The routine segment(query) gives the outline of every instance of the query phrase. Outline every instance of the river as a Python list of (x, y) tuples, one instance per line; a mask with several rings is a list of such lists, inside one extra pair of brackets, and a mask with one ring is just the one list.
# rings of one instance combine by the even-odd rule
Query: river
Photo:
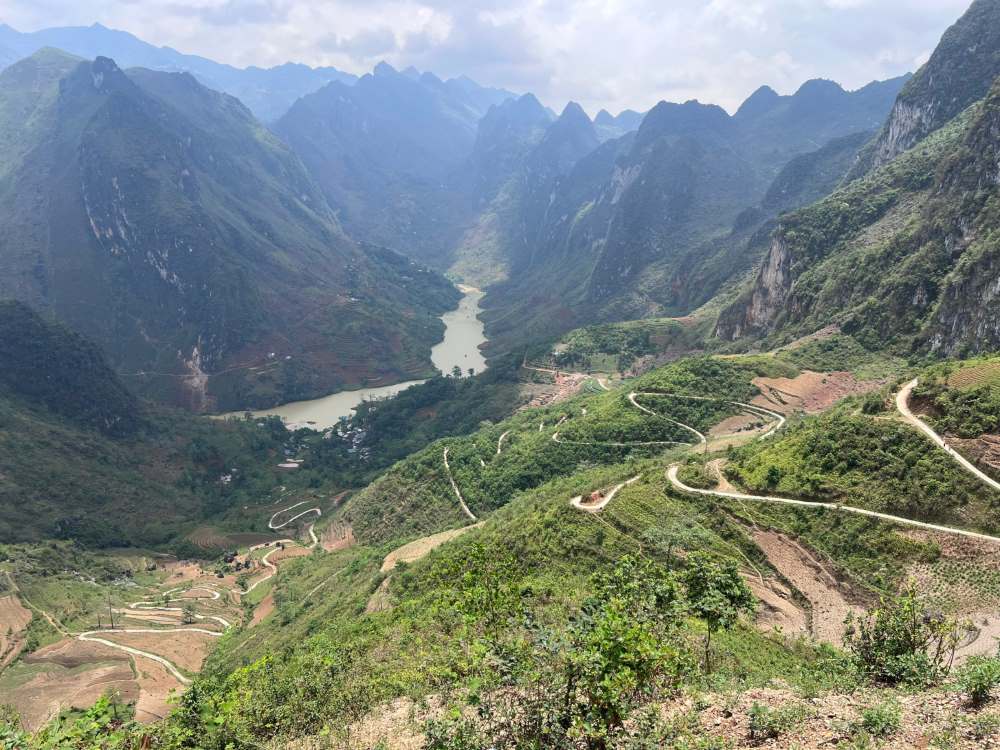
[[(456, 365), (466, 374), (471, 367), (477, 373), (486, 369), (486, 362), (478, 346), (486, 341), (483, 322), (478, 318), (483, 292), (475, 287), (457, 286), (464, 294), (457, 309), (444, 314), (442, 320), (446, 327), (444, 339), (432, 348), (431, 359), (435, 367), (443, 373), (450, 374)], [(268, 409), (251, 412), (255, 416), (279, 415), (289, 428), (308, 427), (319, 430), (331, 427), (342, 417), (350, 416), (356, 407), (363, 401), (390, 397), (414, 385), (422, 384), (425, 380), (415, 380), (382, 387), (343, 391), (313, 400), (293, 402)], [(246, 412), (234, 412), (223, 416), (242, 416)]]

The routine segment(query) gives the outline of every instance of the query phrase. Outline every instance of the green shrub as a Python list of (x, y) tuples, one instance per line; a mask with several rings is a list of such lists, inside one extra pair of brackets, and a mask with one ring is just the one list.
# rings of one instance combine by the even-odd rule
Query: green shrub
[(982, 656), (974, 656), (958, 669), (955, 678), (955, 686), (957, 690), (967, 696), (970, 704), (977, 707), (985, 704), (990, 700), (993, 689), (1000, 685), (1000, 659)]
[(859, 727), (863, 732), (872, 737), (883, 738), (896, 734), (900, 730), (902, 714), (901, 707), (894, 701), (888, 701), (875, 706), (862, 710)]
[(777, 738), (804, 719), (804, 711), (801, 706), (785, 706), (776, 709), (754, 702), (749, 711), (749, 737), (753, 742), (758, 743)]
[(1000, 715), (994, 714), (985, 714), (975, 717), (972, 721), (970, 727), (970, 733), (975, 740), (988, 740), (996, 736), (1000, 728)]
[(958, 641), (958, 627), (954, 620), (925, 610), (912, 585), (899, 596), (882, 598), (879, 606), (858, 617), (850, 616), (846, 624), (845, 644), (860, 672), (874, 681), (886, 683), (932, 684), (947, 675)]
[(653, 563), (625, 558), (611, 572), (594, 575), (594, 593), (567, 628), (542, 627), (527, 619), (523, 633), (510, 625), (497, 631), (495, 638), (480, 643), (487, 651), (476, 680), (483, 688), (474, 717), (455, 711), (447, 718), (427, 724), (428, 750), (461, 750), (485, 747), (508, 750), (531, 747), (564, 750), (580, 747), (601, 749), (620, 746), (630, 736), (625, 724), (634, 712), (659, 697), (675, 692), (683, 677), (694, 669), (676, 633), (683, 613), (679, 587), (670, 573)]

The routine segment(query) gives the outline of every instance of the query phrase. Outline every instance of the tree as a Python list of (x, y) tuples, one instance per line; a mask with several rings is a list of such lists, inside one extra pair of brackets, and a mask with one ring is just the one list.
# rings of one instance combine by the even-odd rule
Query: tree
[(860, 671), (876, 681), (892, 684), (903, 682), (914, 684), (933, 683), (942, 678), (950, 669), (956, 647), (960, 639), (958, 625), (955, 620), (925, 609), (912, 581), (899, 596), (882, 596), (879, 606), (859, 616), (850, 615), (846, 622), (845, 643)]
[(427, 750), (458, 750), (487, 747), (503, 750), (542, 748), (549, 750), (604, 750), (618, 745), (635, 710), (676, 689), (692, 663), (676, 634), (683, 610), (680, 588), (672, 574), (656, 564), (625, 557), (612, 571), (593, 576), (593, 593), (566, 626), (541, 626), (526, 612), (522, 629), (507, 627), (504, 642), (489, 641), (487, 656), (481, 663), (487, 668), (476, 680), (480, 685), (475, 715), (458, 712), (445, 719), (430, 721), (427, 727)]
[(453, 377), (458, 378), (462, 378), (462, 372), (460, 366), (454, 365), (452, 369), (451, 373)]
[(691, 611), (706, 622), (707, 629), (704, 658), (706, 672), (711, 672), (710, 652), (712, 635), (719, 630), (728, 630), (736, 624), (741, 614), (751, 614), (756, 608), (756, 600), (741, 576), (735, 562), (729, 560), (719, 563), (704, 553), (693, 553), (689, 559), (689, 564), (683, 575), (683, 581), (687, 589), (687, 597)]
[(475, 369), (471, 367), (467, 370), (469, 377), (473, 377), (475, 374)]
[(192, 603), (188, 602), (183, 605), (182, 610), (182, 620), (183, 624), (193, 624), (196, 620), (195, 610)]

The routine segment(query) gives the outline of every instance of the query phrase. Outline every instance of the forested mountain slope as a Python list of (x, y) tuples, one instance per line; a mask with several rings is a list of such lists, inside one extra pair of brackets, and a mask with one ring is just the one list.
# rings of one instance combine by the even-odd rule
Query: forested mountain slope
[(0, 222), (7, 228), (0, 252), (5, 271), (0, 281), (0, 292), (52, 313), (103, 347), (113, 365), (139, 392), (196, 409), (263, 406), (372, 381), (385, 382), (429, 374), (428, 350), (443, 333), (436, 316), (453, 305), (459, 294), (445, 280), (386, 250), (361, 248), (344, 235), (322, 195), (297, 158), (235, 99), (204, 88), (189, 75), (139, 71), (126, 74), (108, 58), (85, 62), (56, 51), (45, 50), (0, 72)]
[(65, 538), (86, 547), (164, 546), (188, 553), (193, 547), (182, 536), (208, 517), (220, 515), (233, 506), (254, 501), (278, 480), (268, 466), (281, 449), (283, 436), (250, 424), (209, 421), (137, 401), (107, 364), (96, 346), (58, 324), (46, 321), (19, 302), (0, 302), (0, 503), (0, 545)]
[[(864, 137), (881, 123), (905, 79), (896, 79), (848, 93), (830, 81), (808, 81), (794, 96), (782, 97), (767, 88), (757, 91), (732, 118), (720, 108), (693, 102), (682, 104), (661, 103), (647, 114), (636, 134), (607, 142), (579, 161), (543, 200), (522, 210), (521, 215), (541, 214), (534, 232), (523, 233), (519, 224), (512, 234), (526, 237), (528, 263), (513, 267), (508, 281), (493, 288), (485, 301), (487, 321), (494, 349), (501, 352), (525, 332), (538, 337), (556, 321), (559, 331), (596, 321), (686, 314), (712, 297), (724, 284), (749, 269), (765, 249), (755, 239), (759, 230), (782, 210), (808, 202), (832, 189), (849, 167)], [(789, 179), (812, 183), (800, 194), (790, 188)], [(796, 158), (815, 151), (815, 155), (790, 164)], [(814, 143), (829, 143), (817, 152)]]
[(455, 189), (456, 172), (472, 152), (479, 121), (493, 104), (500, 104), (513, 96), (507, 91), (482, 88), (467, 79), (444, 81), (429, 73), (399, 72), (383, 62), (351, 87), (337, 82), (297, 101), (275, 125), (275, 131), (294, 149), (312, 173), (349, 233), (360, 240), (382, 244), (427, 262), (443, 264), (469, 211), (468, 196)]
[(738, 300), (720, 315), (717, 334), (725, 339), (773, 334), (786, 338), (836, 322), (871, 348), (894, 346), (902, 350), (920, 349), (948, 355), (996, 349), (1000, 344), (1000, 330), (997, 326), (998, 227), (997, 199), (1000, 186), (1000, 85), (997, 81), (986, 98), (894, 160), (812, 206), (782, 218), (757, 275)]

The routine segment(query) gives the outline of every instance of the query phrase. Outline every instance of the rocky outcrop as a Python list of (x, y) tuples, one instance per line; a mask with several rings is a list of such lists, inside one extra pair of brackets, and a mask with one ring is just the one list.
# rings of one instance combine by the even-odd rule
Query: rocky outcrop
[(849, 177), (857, 178), (887, 163), (951, 120), (966, 108), (986, 95), (993, 81), (1000, 73), (1000, 0), (976, 0), (962, 17), (946, 31), (930, 59), (907, 84), (901, 92), (889, 118), (879, 135), (859, 160)]
[(1000, 349), (1000, 149), (1000, 78), (987, 97), (926, 140), (920, 149), (912, 149), (861, 180), (851, 183), (821, 202), (785, 216), (755, 277), (740, 296), (719, 315), (715, 334), (724, 340), (773, 335), (775, 340), (784, 340), (831, 323), (840, 323), (845, 331), (876, 348), (889, 344), (947, 355), (963, 355)]
[(749, 295), (724, 311), (717, 324), (716, 336), (725, 340), (733, 340), (764, 331), (779, 313), (788, 298), (792, 286), (791, 257), (787, 241), (780, 229), (773, 236), (769, 250), (762, 263)]

